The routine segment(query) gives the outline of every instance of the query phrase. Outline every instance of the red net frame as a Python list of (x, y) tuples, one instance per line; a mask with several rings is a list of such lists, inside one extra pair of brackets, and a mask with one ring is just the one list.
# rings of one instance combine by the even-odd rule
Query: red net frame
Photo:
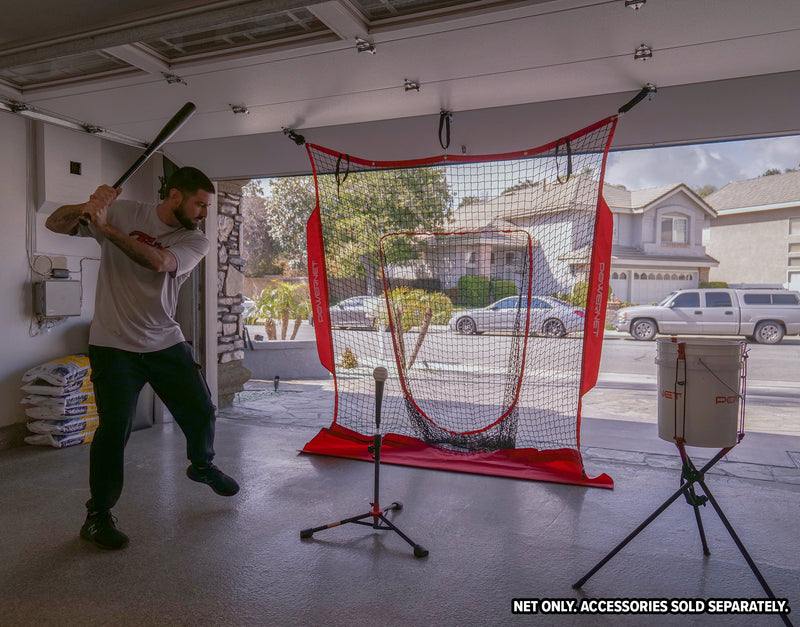
[[(596, 384), (602, 344), (610, 262), (612, 217), (601, 195), (605, 163), (618, 116), (612, 116), (539, 148), (504, 154), (473, 156), (447, 155), (409, 161), (375, 161), (357, 158), (315, 145), (307, 145), (316, 184), (317, 204), (307, 224), (308, 263), (314, 322), (320, 361), (335, 377), (336, 401), (333, 423), (308, 443), (302, 451), (368, 460), (367, 447), (375, 430), (372, 368), (380, 364), (390, 369), (383, 405), (384, 462), (604, 487), (614, 485), (608, 476), (587, 477), (580, 452), (581, 397)], [(489, 279), (516, 293), (488, 305), (495, 319), (510, 311), (510, 326), (489, 330), (469, 345), (469, 356), (452, 365), (446, 359), (474, 338), (461, 337), (458, 311), (445, 326), (438, 305), (407, 305), (412, 298), (402, 290), (425, 283), (424, 273), (432, 274), (437, 290), (426, 284), (418, 300), (464, 294), (452, 285), (455, 276), (469, 266), (467, 250), (481, 250), (484, 271), (459, 276), (459, 289), (465, 276), (493, 276), (498, 265), (514, 280)], [(584, 297), (586, 305), (580, 329), (561, 326), (570, 339), (545, 337), (554, 320), (532, 322), (542, 309), (562, 310), (546, 291), (570, 283), (562, 267), (581, 268), (585, 276), (572, 295)], [(518, 167), (530, 177), (497, 197), (477, 173)], [(482, 196), (447, 211), (442, 181), (450, 183), (466, 171), (471, 184)], [(375, 330), (340, 328), (348, 296), (364, 301), (362, 314)], [(397, 213), (399, 222), (382, 225), (384, 214), (370, 209), (386, 207), (386, 214)], [(438, 193), (415, 187), (419, 178)], [(513, 239), (512, 232), (528, 240), (527, 248)], [(362, 277), (353, 258), (364, 266)], [(474, 316), (483, 315), (483, 301)]]

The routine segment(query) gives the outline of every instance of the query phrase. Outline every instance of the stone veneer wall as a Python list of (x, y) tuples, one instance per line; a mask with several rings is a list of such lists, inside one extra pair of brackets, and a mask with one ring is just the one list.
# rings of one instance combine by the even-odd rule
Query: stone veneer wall
[(218, 183), (218, 244), (217, 248), (218, 264), (217, 324), (218, 382), (219, 406), (224, 407), (232, 404), (234, 394), (243, 389), (243, 383), (250, 378), (250, 371), (243, 366), (245, 344), (244, 337), (243, 304), (244, 271), (246, 263), (240, 253), (241, 224), (243, 220), (240, 210), (242, 195), (242, 186), (246, 181), (224, 181)]

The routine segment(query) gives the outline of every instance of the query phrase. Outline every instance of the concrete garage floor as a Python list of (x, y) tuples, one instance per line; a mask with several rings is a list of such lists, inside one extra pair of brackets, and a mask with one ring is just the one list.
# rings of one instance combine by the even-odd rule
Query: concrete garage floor
[[(765, 598), (764, 592), (709, 504), (701, 510), (712, 555), (703, 557), (692, 511), (682, 497), (576, 592), (570, 587), (678, 487), (677, 454), (672, 446), (657, 439), (654, 425), (586, 417), (583, 427), (584, 456), (590, 473), (608, 472), (615, 480), (614, 491), (393, 466), (382, 467), (382, 502), (403, 501), (404, 509), (392, 516), (403, 531), (431, 551), (427, 559), (414, 558), (410, 547), (395, 534), (352, 524), (320, 532), (309, 540), (300, 540), (299, 530), (367, 511), (372, 493), (372, 466), (368, 463), (296, 453), (330, 418), (330, 383), (282, 383), (280, 395), (254, 389), (237, 405), (220, 413), (217, 432), (217, 464), (241, 481), (241, 493), (226, 499), (185, 478), (185, 441), (176, 426), (167, 424), (133, 433), (127, 451), (125, 492), (115, 511), (121, 528), (132, 537), (130, 547), (121, 552), (103, 552), (77, 538), (87, 496), (88, 446), (59, 450), (28, 447), (0, 452), (0, 625), (355, 625), (379, 622), (389, 625), (708, 625), (781, 625), (780, 616), (669, 616), (516, 616), (511, 614), (512, 598)], [(776, 595), (800, 609), (800, 472), (788, 453), (800, 451), (800, 438), (750, 434), (706, 481)]]

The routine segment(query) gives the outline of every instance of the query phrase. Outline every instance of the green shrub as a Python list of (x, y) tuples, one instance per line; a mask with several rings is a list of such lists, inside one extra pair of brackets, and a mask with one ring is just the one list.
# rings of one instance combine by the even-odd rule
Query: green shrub
[(728, 288), (727, 282), (721, 281), (710, 281), (706, 282), (700, 282), (699, 287), (701, 289), (705, 288), (709, 289), (718, 288)]
[[(454, 307), (449, 297), (441, 292), (427, 292), (423, 290), (404, 287), (397, 287), (389, 293), (389, 301), (394, 309), (401, 311), (402, 325), (403, 331), (407, 331), (411, 328), (422, 326), (426, 310), (430, 308), (432, 313), (431, 324), (438, 325), (447, 325)], [(379, 308), (377, 324), (384, 328), (388, 325), (388, 314), (384, 303), (382, 302)]]
[(471, 307), (484, 307), (490, 303), (489, 293), (490, 291), (490, 281), (488, 277), (475, 275), (463, 275), (458, 282), (460, 298), (461, 302)]
[(585, 309), (588, 291), (588, 282), (579, 282), (574, 285), (572, 292), (556, 293), (547, 294), (549, 296), (573, 306), (584, 307)]
[(518, 292), (516, 284), (514, 281), (500, 280), (492, 280), (490, 283), (490, 297), (491, 301), (496, 301), (507, 297), (516, 296)]
[(573, 306), (582, 307), (586, 307), (587, 298), (589, 285), (588, 282), (579, 282), (574, 285), (569, 303)]
[(339, 364), (342, 368), (349, 369), (358, 368), (358, 361), (356, 356), (349, 347), (345, 347), (345, 349), (342, 355), (341, 360)]

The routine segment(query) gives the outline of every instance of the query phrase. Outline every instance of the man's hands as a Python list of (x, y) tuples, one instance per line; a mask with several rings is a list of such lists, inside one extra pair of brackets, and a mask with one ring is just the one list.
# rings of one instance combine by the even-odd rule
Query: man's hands
[(86, 225), (93, 223), (102, 231), (107, 225), (107, 211), (110, 205), (114, 202), (121, 192), (121, 188), (115, 189), (106, 185), (101, 185), (90, 197), (89, 201), (76, 205), (66, 205), (59, 208), (47, 218), (45, 225), (51, 231), (63, 234), (76, 234), (79, 223)]
[(96, 226), (99, 230), (103, 231), (107, 225), (107, 211), (122, 191), (121, 187), (116, 189), (107, 185), (101, 185), (90, 197), (89, 201), (83, 205), (83, 213), (79, 221), (86, 224), (90, 222)]
[(77, 232), (79, 222), (94, 225), (99, 232), (132, 260), (143, 267), (156, 272), (175, 272), (177, 268), (177, 260), (174, 254), (166, 250), (162, 250), (137, 240), (122, 232), (107, 220), (108, 209), (122, 192), (121, 188), (116, 189), (107, 185), (100, 185), (85, 204), (62, 206), (51, 214), (46, 221), (46, 228), (57, 233), (73, 234)]

